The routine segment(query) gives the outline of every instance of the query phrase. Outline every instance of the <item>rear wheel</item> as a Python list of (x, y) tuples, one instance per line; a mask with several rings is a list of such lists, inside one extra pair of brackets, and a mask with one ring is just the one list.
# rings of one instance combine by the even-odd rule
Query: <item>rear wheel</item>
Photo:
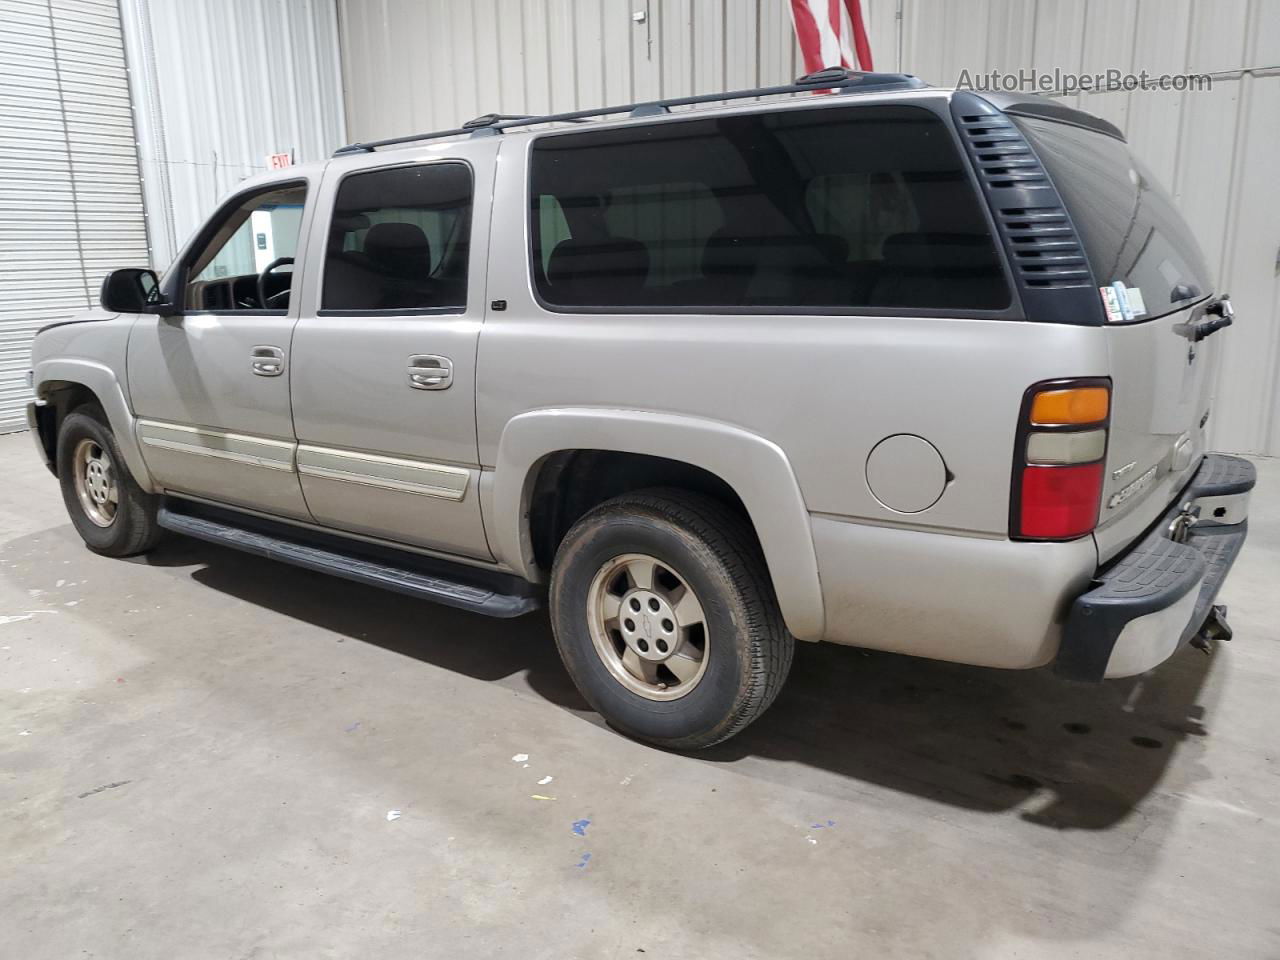
[(783, 624), (759, 548), (745, 520), (717, 500), (681, 491), (654, 490), (621, 496), (592, 509), (569, 530), (556, 555), (550, 594), (552, 620), (562, 660), (585, 698), (613, 725), (632, 736), (677, 749), (704, 748), (735, 735), (762, 713), (775, 698), (790, 667), (795, 642)]
[(101, 409), (84, 405), (68, 415), (60, 425), (57, 446), (58, 475), (64, 502), (74, 526), (89, 549), (107, 556), (124, 557), (147, 551), (153, 547), (162, 533), (156, 519), (158, 498), (144, 492), (129, 473)]

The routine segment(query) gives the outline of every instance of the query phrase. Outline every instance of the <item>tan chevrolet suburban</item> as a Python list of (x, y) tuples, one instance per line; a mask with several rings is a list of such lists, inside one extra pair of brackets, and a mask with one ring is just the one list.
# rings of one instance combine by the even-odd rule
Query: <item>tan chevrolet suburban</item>
[(344, 147), (332, 159), (246, 180), (198, 231), (161, 279), (147, 269), (116, 270), (103, 283), (100, 310), (42, 330), (34, 345), (31, 429), (80, 534), (93, 551), (117, 557), (148, 551), (166, 529), (494, 617), (515, 617), (546, 604), (564, 663), (586, 699), (622, 732), (674, 748), (701, 748), (736, 734), (766, 709), (786, 679), (796, 641), (827, 641), (999, 668), (1044, 667), (1083, 682), (1140, 674), (1179, 648), (1231, 635), (1215, 596), (1245, 538), (1252, 465), (1204, 450), (1215, 366), (1231, 303), (1215, 290), (1192, 232), (1113, 125), (1048, 99), (930, 89), (909, 76), (823, 71), (791, 85), (540, 117), (485, 116), (454, 130)]

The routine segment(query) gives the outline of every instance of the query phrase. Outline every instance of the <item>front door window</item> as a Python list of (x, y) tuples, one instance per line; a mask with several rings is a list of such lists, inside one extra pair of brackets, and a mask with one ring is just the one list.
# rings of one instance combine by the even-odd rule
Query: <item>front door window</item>
[(294, 258), (296, 252), (306, 193), (305, 185), (290, 185), (251, 195), (231, 211), (191, 262), (184, 297), (186, 310), (216, 312), (269, 311), (282, 314), (288, 310)]

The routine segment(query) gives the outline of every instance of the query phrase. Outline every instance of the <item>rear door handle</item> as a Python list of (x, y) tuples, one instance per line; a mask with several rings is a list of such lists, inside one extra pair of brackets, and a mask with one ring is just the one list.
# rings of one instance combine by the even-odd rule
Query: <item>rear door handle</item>
[(280, 376), (284, 370), (284, 353), (282, 349), (274, 346), (266, 345), (260, 345), (252, 348), (251, 357), (251, 369), (256, 376), (273, 377)]
[(449, 358), (437, 355), (414, 355), (409, 358), (407, 374), (411, 388), (422, 390), (441, 390), (449, 388), (453, 381), (453, 363)]

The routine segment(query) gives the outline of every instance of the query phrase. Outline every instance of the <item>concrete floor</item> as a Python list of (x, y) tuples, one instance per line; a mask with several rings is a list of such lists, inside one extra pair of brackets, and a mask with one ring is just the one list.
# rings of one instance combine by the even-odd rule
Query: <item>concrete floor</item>
[(1224, 591), (1237, 639), (1209, 658), (1188, 649), (1143, 682), (1069, 688), (1045, 672), (1003, 673), (826, 646), (802, 646), (787, 689), (767, 716), (734, 741), (698, 758), (668, 754), (622, 739), (586, 710), (559, 665), (545, 616), (493, 622), (177, 538), (136, 561), (105, 560), (83, 549), (26, 434), (0, 438), (0, 955), (17, 958), (574, 958), (991, 957), (1280, 957), (1280, 793), (1276, 762), (1280, 704), (1280, 461), (1261, 461), (1250, 541)]

